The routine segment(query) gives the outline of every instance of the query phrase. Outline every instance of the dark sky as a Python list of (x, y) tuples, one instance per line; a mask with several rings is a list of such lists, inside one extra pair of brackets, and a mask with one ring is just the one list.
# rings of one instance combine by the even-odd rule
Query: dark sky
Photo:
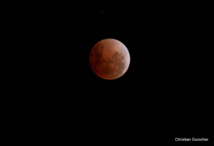
[[(30, 68), (23, 74), (30, 78), (26, 82), (30, 84), (33, 82), (35, 87), (30, 89), (29, 92), (32, 97), (30, 108), (40, 106), (39, 110), (34, 110), (34, 114), (40, 113), (47, 121), (55, 119), (60, 122), (64, 121), (65, 127), (69, 129), (69, 123), (74, 123), (74, 129), (78, 127), (86, 135), (95, 132), (95, 137), (102, 137), (106, 141), (110, 141), (117, 138), (120, 140), (126, 139), (143, 142), (143, 138), (153, 140), (158, 139), (162, 134), (165, 142), (173, 141), (175, 136), (186, 137), (194, 136), (205, 137), (209, 136), (207, 131), (210, 119), (211, 102), (210, 101), (210, 88), (211, 62), (209, 40), (210, 9), (198, 4), (186, 3), (168, 3), (144, 2), (137, 4), (129, 4), (106, 3), (104, 2), (97, 5), (92, 3), (85, 4), (61, 3), (47, 3), (28, 6), (26, 11), (13, 15), (18, 28), (24, 28), (14, 30), (24, 36), (17, 36), (26, 42), (23, 51), (23, 55), (30, 61), (25, 64)], [(124, 43), (129, 50), (131, 59), (130, 66), (126, 74), (117, 80), (110, 81), (104, 80), (96, 76), (92, 71), (89, 65), (89, 53), (94, 44), (104, 38), (114, 38), (119, 40)]]

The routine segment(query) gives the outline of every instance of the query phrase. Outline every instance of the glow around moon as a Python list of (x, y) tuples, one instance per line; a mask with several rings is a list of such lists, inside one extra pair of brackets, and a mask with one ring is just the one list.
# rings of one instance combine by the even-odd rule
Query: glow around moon
[(90, 65), (94, 73), (98, 76), (104, 79), (111, 80), (116, 79), (122, 76), (127, 70), (129, 66), (130, 62), (130, 57), (129, 52), (125, 45), (121, 42), (115, 39), (103, 39), (95, 44), (92, 49), (89, 56)]

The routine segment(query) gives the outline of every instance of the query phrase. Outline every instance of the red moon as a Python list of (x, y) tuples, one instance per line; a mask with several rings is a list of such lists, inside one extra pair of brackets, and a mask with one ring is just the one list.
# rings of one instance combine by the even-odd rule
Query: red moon
[(130, 57), (129, 52), (125, 45), (121, 42), (115, 39), (103, 39), (95, 44), (92, 49), (89, 56), (90, 65), (94, 73), (101, 78), (105, 79), (110, 80), (116, 79), (124, 75), (128, 68), (130, 63)]

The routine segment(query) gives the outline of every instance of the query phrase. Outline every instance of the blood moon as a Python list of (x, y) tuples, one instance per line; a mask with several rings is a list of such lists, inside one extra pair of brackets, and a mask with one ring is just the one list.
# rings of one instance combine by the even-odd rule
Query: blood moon
[(121, 42), (115, 39), (103, 39), (95, 44), (91, 50), (89, 57), (90, 65), (94, 73), (98, 76), (104, 79), (111, 80), (116, 79), (122, 76), (127, 70), (129, 66), (130, 62), (130, 57), (129, 52), (125, 45)]

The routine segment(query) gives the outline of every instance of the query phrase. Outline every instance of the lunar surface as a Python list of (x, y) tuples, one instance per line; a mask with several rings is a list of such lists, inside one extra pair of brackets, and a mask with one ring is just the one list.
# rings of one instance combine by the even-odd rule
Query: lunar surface
[(130, 57), (129, 52), (125, 45), (121, 42), (115, 39), (103, 39), (95, 44), (92, 49), (89, 56), (90, 65), (94, 73), (98, 76), (104, 79), (111, 80), (116, 79), (122, 76), (127, 70), (129, 66), (130, 62)]

